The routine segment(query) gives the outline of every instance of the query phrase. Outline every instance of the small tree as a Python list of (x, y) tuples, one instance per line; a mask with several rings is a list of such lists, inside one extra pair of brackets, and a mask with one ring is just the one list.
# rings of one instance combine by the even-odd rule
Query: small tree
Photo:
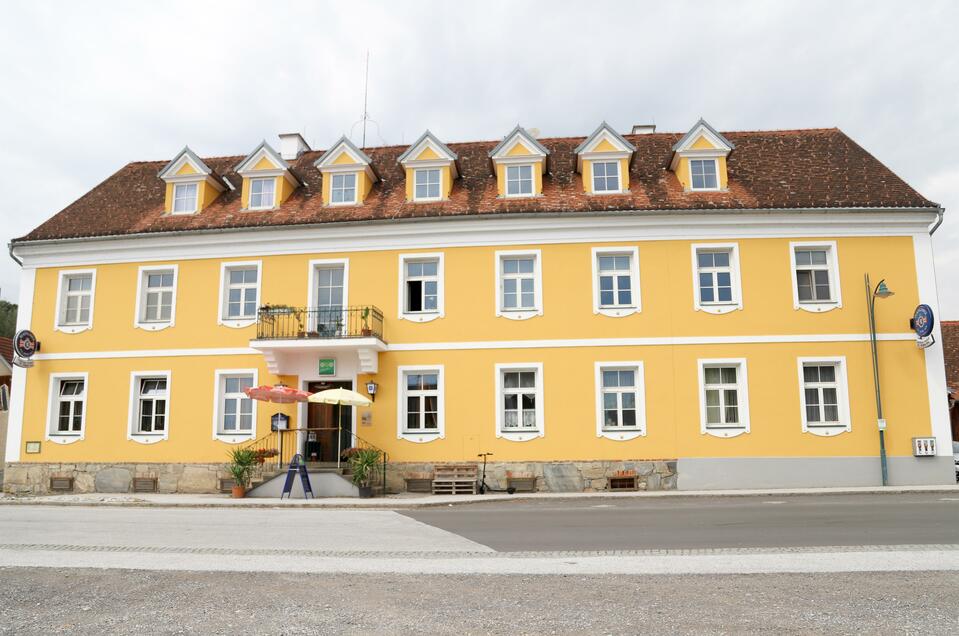
[(352, 474), (352, 482), (358, 486), (365, 487), (370, 487), (376, 472), (381, 462), (382, 454), (378, 449), (368, 448), (360, 448), (358, 449), (350, 449), (354, 451), (349, 454), (349, 464)]
[(254, 468), (257, 462), (256, 452), (250, 449), (240, 448), (233, 448), (229, 453), (231, 461), (228, 469), (236, 485), (245, 488), (249, 486)]

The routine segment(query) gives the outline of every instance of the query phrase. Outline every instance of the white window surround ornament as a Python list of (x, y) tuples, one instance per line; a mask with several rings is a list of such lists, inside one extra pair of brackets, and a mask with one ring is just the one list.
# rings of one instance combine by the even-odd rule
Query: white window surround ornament
[[(720, 315), (743, 309), (741, 274), (738, 243), (693, 243), (691, 249), (694, 302), (694, 310), (712, 314)], [(699, 252), (720, 252), (726, 250), (729, 254), (729, 263), (732, 287), (732, 300), (728, 302), (703, 303), (701, 299), (699, 261), (698, 256)]]
[[(171, 384), (171, 370), (162, 371), (131, 371), (130, 396), (127, 435), (127, 439), (142, 444), (151, 444), (168, 439), (170, 426)], [(142, 379), (165, 379), (166, 385), (164, 428), (162, 432), (145, 433), (139, 431), (138, 423), (140, 402), (140, 386)]]
[[(845, 356), (835, 356), (831, 357), (801, 357), (797, 358), (802, 428), (802, 432), (825, 437), (833, 437), (844, 432), (851, 432), (851, 421), (846, 361)], [(806, 385), (804, 369), (806, 365), (815, 366), (834, 366), (836, 370), (835, 387), (838, 394), (838, 408), (839, 420), (837, 424), (810, 424), (807, 419), (807, 408), (805, 392)]]
[[(175, 325), (178, 284), (178, 264), (160, 265), (140, 266), (138, 269), (137, 290), (134, 321), (134, 328), (139, 328), (148, 331), (158, 331)], [(171, 271), (173, 275), (172, 288), (172, 300), (170, 312), (170, 319), (166, 321), (150, 321), (145, 319), (145, 313), (146, 309), (145, 296), (148, 291), (146, 281), (149, 274), (163, 273)]]
[[(444, 252), (433, 252), (431, 253), (408, 253), (400, 254), (398, 258), (398, 319), (419, 323), (429, 322), (445, 316), (445, 277)], [(407, 262), (437, 261), (437, 306), (435, 311), (427, 311), (413, 312), (407, 311), (407, 288), (406, 282)]]
[[(403, 440), (419, 444), (445, 438), (445, 392), (444, 365), (402, 365), (397, 367), (397, 439)], [(406, 376), (418, 373), (435, 373), (437, 377), (437, 430), (429, 432), (419, 432), (407, 430), (406, 426), (407, 404), (407, 385)]]
[(238, 433), (228, 433), (220, 431), (220, 420), (223, 414), (223, 402), (224, 398), (223, 387), (225, 379), (232, 376), (252, 376), (252, 386), (259, 386), (258, 369), (218, 369), (214, 371), (213, 412), (212, 428), (213, 439), (230, 444), (242, 443), (256, 438), (258, 407), (257, 400), (252, 400), (252, 426), (250, 432)]
[[(697, 359), (699, 386), (699, 395), (701, 434), (724, 438), (729, 438), (750, 432), (747, 363), (745, 358), (731, 358), (727, 359)], [(705, 371), (707, 367), (735, 367), (737, 371), (737, 397), (738, 425), (708, 425), (707, 421), (705, 388), (706, 390)]]
[[(817, 313), (827, 312), (842, 307), (842, 302), (837, 241), (810, 240), (812, 241), (791, 241), (789, 245), (790, 273), (793, 297), (794, 309)], [(827, 265), (826, 269), (829, 273), (831, 297), (830, 301), (800, 302), (799, 297), (797, 274), (797, 266), (796, 251), (805, 249), (818, 250), (826, 249), (827, 253)]]
[[(524, 320), (543, 315), (542, 280), (542, 260), (541, 249), (531, 250), (499, 250), (494, 253), (495, 281), (494, 289), (495, 297), (495, 316), (514, 320)], [(504, 295), (503, 262), (505, 259), (526, 257), (534, 259), (532, 277), (533, 283), (533, 306), (528, 308), (512, 309), (504, 308)]]
[[(64, 372), (49, 374), (49, 385), (47, 419), (45, 430), (45, 440), (58, 444), (69, 444), (81, 441), (85, 438), (89, 391), (88, 372)], [(77, 381), (83, 381), (83, 390), (81, 420), (80, 430), (76, 432), (56, 432), (59, 419), (60, 388), (63, 381)]]
[[(596, 436), (615, 441), (628, 441), (646, 435), (645, 388), (644, 363), (640, 361), (603, 361), (595, 363), (596, 419)], [(605, 426), (604, 389), (603, 371), (622, 371), (624, 370), (633, 371), (635, 375), (635, 397), (636, 425), (631, 427), (610, 428)]]
[[(623, 317), (641, 312), (642, 307), (641, 300), (641, 288), (639, 258), (639, 249), (635, 246), (624, 246), (622, 247), (594, 247), (591, 251), (592, 282), (593, 288), (593, 313), (611, 317)], [(600, 256), (628, 256), (630, 260), (630, 270), (632, 303), (628, 305), (604, 306), (601, 302), (601, 293), (599, 260)]]
[[(58, 285), (54, 321), (54, 330), (69, 334), (73, 334), (92, 329), (94, 317), (94, 309), (96, 293), (96, 269), (74, 269), (72, 270), (60, 270), (58, 274)], [(61, 322), (67, 291), (65, 285), (67, 277), (84, 276), (88, 274), (91, 278), (89, 294), (90, 298), (88, 320), (84, 322), (65, 324)]]
[(262, 276), (262, 261), (256, 261), (227, 261), (221, 262), (219, 291), (218, 314), (217, 324), (231, 328), (244, 328), (255, 324), (257, 320), (256, 312), (252, 317), (246, 317), (235, 319), (228, 317), (226, 308), (228, 275), (231, 270), (240, 269), (257, 268), (256, 307), (257, 311), (261, 304)]
[[(543, 369), (543, 363), (539, 362), (531, 363), (498, 363), (494, 365), (495, 407), (495, 437), (520, 442), (545, 437), (545, 425), (543, 391), (544, 382)], [(535, 428), (524, 428), (517, 430), (504, 430), (503, 426), (504, 412), (504, 374), (508, 372), (531, 372), (535, 373), (533, 391), (535, 402)]]

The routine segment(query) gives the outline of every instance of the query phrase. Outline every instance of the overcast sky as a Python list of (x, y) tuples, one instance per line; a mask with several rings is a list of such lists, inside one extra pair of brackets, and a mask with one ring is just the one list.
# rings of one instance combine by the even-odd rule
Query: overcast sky
[[(411, 142), (427, 127), (447, 142), (500, 138), (518, 122), (547, 136), (588, 134), (603, 118), (625, 132), (635, 123), (655, 123), (660, 131), (685, 131), (702, 115), (719, 130), (839, 127), (929, 198), (946, 206), (946, 220), (935, 239), (942, 316), (959, 320), (959, 47), (955, 46), (959, 2), (771, 2), (423, 2), (166, 2), (8, 2), (0, 5), (0, 231), (4, 243), (27, 232), (130, 161), (169, 159), (186, 144), (203, 156), (247, 154), (263, 138), (275, 144), (277, 132), (300, 131), (314, 148), (322, 148), (351, 129), (362, 114), (364, 59), (370, 49), (369, 111), (377, 123), (368, 134), (370, 145)], [(19, 272), (12, 259), (0, 258), (1, 297), (16, 302)]]

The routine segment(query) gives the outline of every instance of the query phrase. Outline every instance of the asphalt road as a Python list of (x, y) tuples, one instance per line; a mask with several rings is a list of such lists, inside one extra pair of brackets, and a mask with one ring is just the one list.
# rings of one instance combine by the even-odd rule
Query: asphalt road
[(406, 516), (501, 551), (620, 550), (703, 548), (742, 548), (940, 544), (959, 544), (959, 496), (934, 493), (926, 494), (834, 495), (594, 500), (579, 500), (502, 503), (402, 511)]

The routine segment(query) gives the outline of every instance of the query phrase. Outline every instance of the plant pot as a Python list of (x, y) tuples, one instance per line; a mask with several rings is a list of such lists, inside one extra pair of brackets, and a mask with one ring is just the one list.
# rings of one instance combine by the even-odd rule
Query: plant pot
[(373, 498), (373, 490), (372, 486), (358, 486), (359, 494), (359, 498)]
[(245, 487), (243, 486), (234, 485), (232, 488), (232, 498), (244, 498), (246, 493)]

